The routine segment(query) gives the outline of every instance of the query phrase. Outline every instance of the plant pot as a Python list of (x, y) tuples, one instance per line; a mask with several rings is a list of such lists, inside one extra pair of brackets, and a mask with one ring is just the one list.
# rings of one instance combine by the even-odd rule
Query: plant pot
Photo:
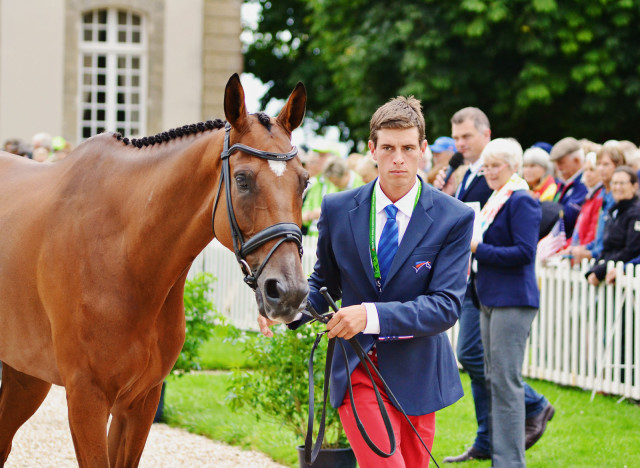
[(351, 447), (339, 448), (333, 448), (321, 449), (315, 462), (310, 465), (305, 462), (304, 446), (297, 446), (300, 468), (307, 468), (311, 467), (316, 468), (356, 468), (356, 459)]
[(165, 393), (166, 381), (163, 381), (162, 385), (161, 394), (159, 402), (154, 418), (153, 423), (164, 422), (163, 409), (164, 411), (164, 397)]

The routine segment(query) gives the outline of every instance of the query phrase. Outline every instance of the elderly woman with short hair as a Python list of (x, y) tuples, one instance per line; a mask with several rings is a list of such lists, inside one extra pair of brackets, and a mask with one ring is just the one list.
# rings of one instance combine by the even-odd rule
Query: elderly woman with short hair
[(537, 147), (531, 147), (524, 152), (523, 159), (523, 176), (529, 186), (532, 196), (542, 202), (553, 200), (557, 191), (557, 185), (552, 173), (553, 170), (549, 154), (544, 149)]
[[(535, 275), (535, 258), (541, 214), (540, 204), (530, 195), (527, 183), (518, 174), (522, 161), (523, 150), (517, 140), (498, 138), (487, 144), (482, 153), (484, 177), (494, 191), (478, 216), (479, 228), (471, 244), (477, 263), (476, 288), (481, 307), (480, 326), (485, 359), (485, 371), (491, 406), (490, 413), (490, 426), (493, 468), (505, 467), (514, 468), (525, 466), (525, 411), (523, 382), (521, 372), (526, 342), (532, 322), (539, 308), (539, 292)], [(544, 409), (552, 412), (546, 419), (553, 417), (553, 406)]]

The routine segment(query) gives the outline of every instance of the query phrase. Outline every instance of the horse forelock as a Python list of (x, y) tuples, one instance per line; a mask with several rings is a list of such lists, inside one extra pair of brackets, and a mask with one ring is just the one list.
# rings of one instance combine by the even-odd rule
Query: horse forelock
[(124, 137), (119, 133), (114, 133), (114, 138), (126, 145), (131, 145), (138, 148), (164, 143), (184, 136), (196, 134), (209, 130), (224, 128), (225, 123), (222, 119), (216, 119), (194, 124), (186, 125), (163, 132), (159, 133), (155, 135), (141, 138), (135, 138), (131, 139)]
[(260, 123), (269, 131), (271, 131), (272, 123), (271, 124), (271, 119), (266, 113), (262, 112), (259, 112), (255, 114), (255, 115)]

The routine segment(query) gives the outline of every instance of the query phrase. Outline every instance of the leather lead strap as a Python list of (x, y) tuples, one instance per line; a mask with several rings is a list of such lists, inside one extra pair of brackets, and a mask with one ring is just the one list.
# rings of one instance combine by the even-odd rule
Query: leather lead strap
[[(369, 367), (371, 367), (382, 383), (386, 394), (403, 415), (427, 452), (437, 468), (439, 466), (433, 455), (383, 378), (379, 371), (364, 351), (360, 343), (353, 337), (347, 341), (355, 352), (367, 373), (374, 389), (378, 406), (388, 435), (390, 446), (389, 453), (385, 452), (373, 443), (367, 433), (365, 428), (356, 411), (346, 351), (342, 339), (338, 340), (342, 350), (348, 381), (348, 389), (355, 420), (360, 433), (371, 450), (378, 455), (386, 458), (391, 456), (395, 453), (396, 447), (395, 437), (388, 413)], [(314, 414), (314, 384), (313, 361), (314, 353), (326, 331), (318, 334), (312, 348), (308, 366), (309, 378), (309, 412), (308, 429), (305, 444), (305, 462), (310, 465), (315, 461), (320, 450), (324, 436), (328, 390), (331, 373), (331, 364), (334, 352), (336, 338), (329, 339), (325, 366), (323, 406), (317, 437), (312, 449)], [(332, 313), (321, 315), (308, 303), (308, 309), (314, 319), (326, 324), (333, 317)], [(335, 312), (339, 309), (324, 286), (320, 291)]]

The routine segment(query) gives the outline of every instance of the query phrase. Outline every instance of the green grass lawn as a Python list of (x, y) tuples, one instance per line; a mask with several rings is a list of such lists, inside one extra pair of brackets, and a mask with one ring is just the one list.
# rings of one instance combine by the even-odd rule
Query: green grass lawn
[[(616, 403), (617, 398), (599, 395), (590, 403), (590, 392), (559, 386), (541, 381), (529, 381), (537, 391), (543, 393), (556, 408), (556, 413), (540, 441), (526, 453), (529, 467), (640, 467), (640, 406), (628, 401)], [(166, 393), (165, 415), (170, 425), (183, 427), (191, 431), (231, 444), (264, 452), (280, 463), (294, 467), (298, 466), (295, 446), (302, 443), (276, 421), (262, 419), (257, 422), (255, 412), (235, 413), (225, 404), (229, 373), (223, 371), (214, 373), (202, 373), (169, 378)], [(461, 374), (465, 395), (457, 404), (438, 412), (434, 455), (439, 463), (445, 456), (460, 454), (473, 440), (476, 428), (469, 378), (465, 373)], [(221, 368), (229, 369), (229, 360), (243, 362), (242, 354), (225, 345), (207, 344), (220, 358)], [(465, 462), (464, 468), (485, 468), (491, 466), (489, 461)]]

